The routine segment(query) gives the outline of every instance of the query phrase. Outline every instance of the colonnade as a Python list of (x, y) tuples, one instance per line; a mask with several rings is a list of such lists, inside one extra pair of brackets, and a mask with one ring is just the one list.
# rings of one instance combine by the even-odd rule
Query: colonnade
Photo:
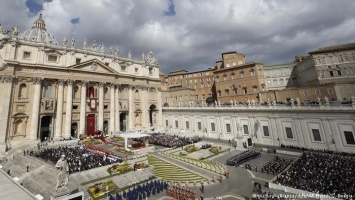
[[(116, 133), (120, 128), (120, 112), (127, 112), (127, 131), (132, 131), (136, 130), (135, 113), (138, 105), (141, 112), (141, 123), (140, 130), (148, 130), (150, 127), (149, 109), (150, 105), (154, 104), (156, 108), (156, 122), (153, 124), (155, 129), (162, 126), (161, 93), (160, 89), (137, 85), (99, 82), (77, 81), (69, 79), (71, 80), (60, 80), (56, 81), (57, 88), (55, 97), (57, 103), (55, 113), (53, 117), (52, 122), (54, 133), (50, 134), (54, 139), (69, 138), (71, 135), (71, 131), (73, 120), (73, 86), (76, 82), (80, 87), (80, 96), (79, 117), (78, 136), (81, 134), (86, 135), (86, 122), (87, 114), (90, 113), (95, 114), (97, 125), (96, 129), (103, 131), (104, 127), (104, 121), (108, 120), (108, 132)], [(39, 122), (41, 113), (41, 98), (43, 82), (43, 78), (32, 78), (33, 91), (32, 100), (32, 109), (28, 134), (26, 136), (27, 139), (34, 140), (38, 138), (41, 126)], [(95, 98), (95, 101), (97, 101), (98, 105), (96, 110), (91, 110), (88, 105), (87, 88), (93, 86), (98, 89), (98, 93)], [(109, 118), (105, 117), (105, 111), (104, 104), (105, 100), (104, 91), (107, 86), (109, 89)], [(148, 99), (148, 92), (154, 92), (155, 99), (150, 102), (151, 99)], [(122, 102), (120, 101), (126, 101), (128, 105), (128, 109), (121, 110)], [(134, 91), (139, 90), (139, 100), (133, 98)], [(125, 99), (120, 99), (120, 92), (124, 92), (128, 93), (128, 97), (122, 97)]]

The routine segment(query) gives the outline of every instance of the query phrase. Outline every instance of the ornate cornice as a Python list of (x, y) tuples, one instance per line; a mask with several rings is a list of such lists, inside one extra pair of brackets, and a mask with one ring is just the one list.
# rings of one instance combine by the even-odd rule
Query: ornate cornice
[(69, 79), (67, 81), (66, 79), (67, 85), (72, 85), (74, 81), (75, 80)]
[(39, 77), (33, 77), (32, 79), (32, 83), (35, 84), (41, 84), (44, 79)]
[(12, 82), (16, 80), (16, 77), (12, 75), (3, 75), (1, 76), (0, 77), (0, 81), (3, 82), (7, 83)]

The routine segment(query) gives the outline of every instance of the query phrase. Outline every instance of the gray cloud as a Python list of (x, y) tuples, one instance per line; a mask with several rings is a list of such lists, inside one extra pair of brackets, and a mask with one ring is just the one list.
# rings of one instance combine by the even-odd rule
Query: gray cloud
[[(237, 51), (246, 55), (247, 61), (257, 61), (262, 62), (266, 65), (279, 63), (292, 62), (295, 55), (305, 55), (310, 51), (322, 46), (354, 42), (355, 24), (355, 2), (351, 0), (334, 1), (330, 0), (300, 0), (296, 1), (286, 0), (267, 0), (261, 1), (227, 0), (220, 1), (208, 0), (181, 1), (155, 0), (144, 1), (136, 0), (124, 0), (120, 1), (108, 0), (88, 0), (84, 2), (80, 0), (54, 0), (50, 2), (43, 1), (43, 15), (47, 26), (47, 30), (56, 36), (57, 40), (60, 42), (64, 36), (76, 38), (77, 46), (81, 47), (83, 38), (87, 38), (90, 44), (95, 38), (99, 43), (103, 42), (106, 48), (118, 46), (122, 56), (126, 56), (129, 49), (133, 51), (133, 57), (140, 59), (142, 52), (146, 53), (151, 50), (158, 59), (162, 70), (166, 73), (173, 70), (182, 69), (193, 71), (214, 66), (215, 62), (221, 58), (221, 53), (227, 51)], [(25, 0), (4, 0), (0, 9), (0, 22), (8, 29), (17, 24), (22, 31), (31, 27), (33, 22), (37, 16), (30, 12), (25, 4)], [(174, 3), (175, 15), (169, 16), (165, 15), (170, 2)], [(79, 23), (75, 24), (70, 23), (73, 18), (80, 18)]]

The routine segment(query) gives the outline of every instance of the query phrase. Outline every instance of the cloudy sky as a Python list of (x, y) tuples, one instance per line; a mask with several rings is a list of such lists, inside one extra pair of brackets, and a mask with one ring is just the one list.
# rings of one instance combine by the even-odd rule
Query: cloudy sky
[(17, 24), (21, 32), (31, 27), (38, 14), (42, 11), (47, 30), (55, 36), (60, 44), (63, 37), (76, 38), (76, 45), (81, 48), (83, 39), (87, 38), (90, 42), (96, 39), (98, 43), (103, 42), (107, 50), (110, 46), (119, 48), (122, 57), (126, 57), (128, 50), (132, 50), (133, 58), (140, 59), (142, 54), (152, 51), (159, 62), (161, 69), (165, 73), (178, 69), (193, 71), (204, 69), (215, 65), (215, 61), (220, 60), (222, 52), (235, 51), (246, 55), (247, 62), (258, 61), (268, 65), (292, 62), (295, 55), (305, 55), (310, 51), (323, 46), (355, 42), (355, 0), (222, 0), (1, 0), (0, 7), (0, 22), (4, 28), (8, 29)]

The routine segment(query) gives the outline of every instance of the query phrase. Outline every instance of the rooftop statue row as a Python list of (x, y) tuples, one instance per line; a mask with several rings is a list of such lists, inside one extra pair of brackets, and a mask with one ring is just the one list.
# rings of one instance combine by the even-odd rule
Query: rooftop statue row
[[(42, 12), (34, 22), (32, 27), (22, 33), (20, 33), (18, 26), (12, 27), (12, 38), (16, 38), (19, 40), (23, 40), (27, 41), (36, 42), (60, 46), (54, 36), (48, 32), (45, 27), (45, 22), (42, 18)], [(88, 48), (88, 43), (87, 39), (84, 39), (81, 47), (85, 50), (93, 52), (98, 52), (105, 55), (105, 48), (102, 42), (99, 46), (96, 40), (93, 40), (92, 46)], [(143, 53), (142, 58), (143, 56), (142, 62), (147, 64), (151, 64), (158, 65), (157, 59), (154, 57), (152, 52), (150, 51), (146, 57)], [(70, 42), (67, 37), (64, 37), (62, 41), (62, 47), (68, 48), (67, 47), (69, 44), (69, 48), (76, 48), (76, 39), (73, 37)], [(119, 58), (119, 50), (117, 46), (114, 50), (111, 46), (108, 53), (111, 57)], [(0, 35), (7, 35), (10, 31), (3, 29), (0, 24)], [(132, 53), (130, 50), (128, 53), (128, 59), (131, 60), (132, 58)]]

